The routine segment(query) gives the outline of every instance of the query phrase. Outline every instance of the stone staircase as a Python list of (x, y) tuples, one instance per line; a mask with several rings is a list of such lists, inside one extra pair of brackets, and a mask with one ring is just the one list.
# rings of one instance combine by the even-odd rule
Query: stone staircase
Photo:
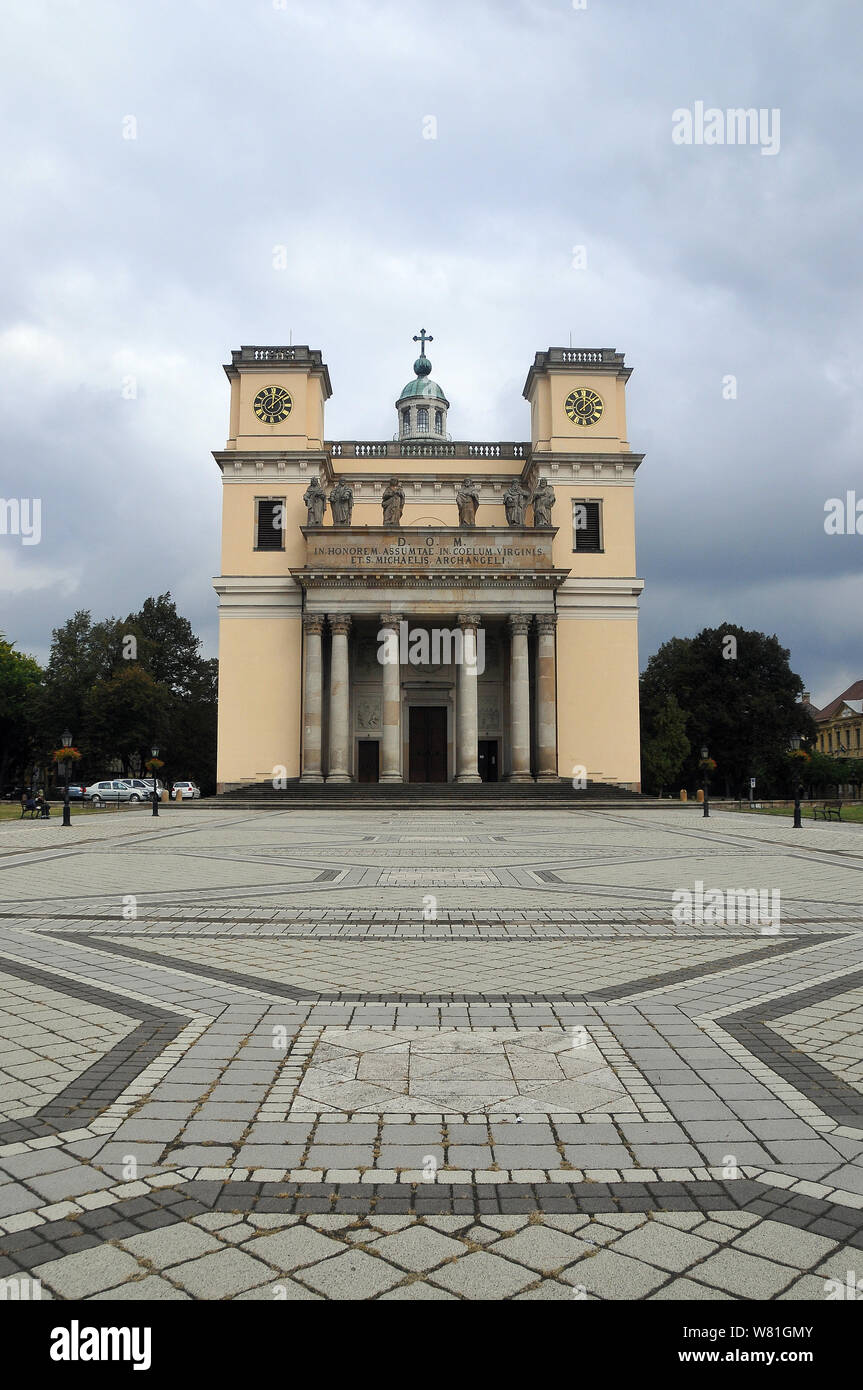
[(348, 809), (391, 808), (544, 807), (562, 808), (568, 805), (646, 804), (650, 799), (640, 794), (609, 784), (587, 782), (587, 788), (575, 790), (568, 778), (538, 783), (484, 782), (473, 784), (443, 783), (405, 783), (401, 784), (355, 783), (332, 784), (289, 781), (286, 788), (277, 790), (268, 781), (219, 794), (211, 804), (220, 806), (256, 807), (271, 809), (278, 807)]

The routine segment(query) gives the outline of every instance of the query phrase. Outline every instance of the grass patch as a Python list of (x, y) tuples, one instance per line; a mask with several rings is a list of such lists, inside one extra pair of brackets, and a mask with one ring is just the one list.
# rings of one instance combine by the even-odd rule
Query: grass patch
[[(747, 809), (739, 813), (745, 815), (764, 815), (784, 818), (788, 820), (793, 820), (793, 806), (791, 807), (765, 807), (751, 812)], [(847, 805), (843, 804), (841, 812), (842, 823), (863, 823), (863, 805)], [(803, 806), (802, 811), (802, 818), (804, 822), (810, 822), (814, 819), (811, 806)], [(821, 823), (821, 817), (819, 813), (818, 822)], [(820, 809), (821, 803), (817, 803)]]
[[(105, 808), (97, 809), (79, 802), (70, 802), (70, 812), (73, 819), (82, 815), (86, 816), (115, 814), (117, 810), (136, 809), (135, 804), (121, 803), (119, 808), (115, 805), (111, 805)], [(20, 802), (1, 802), (0, 807), (0, 822), (22, 820)], [(62, 819), (63, 806), (62, 802), (51, 801), (50, 806), (51, 810), (50, 821)], [(31, 818), (29, 814), (22, 819), (28, 822)], [(40, 820), (38, 814), (33, 820)], [(140, 802), (136, 808), (141, 809)]]

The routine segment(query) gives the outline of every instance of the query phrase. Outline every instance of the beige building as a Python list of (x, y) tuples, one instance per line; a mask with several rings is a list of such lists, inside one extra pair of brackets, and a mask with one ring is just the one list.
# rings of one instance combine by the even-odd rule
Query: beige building
[(637, 629), (639, 581), (635, 566), (634, 482), (642, 456), (629, 450), (624, 392), (631, 370), (615, 350), (553, 348), (536, 354), (522, 392), (530, 408), (530, 439), (523, 442), (455, 441), (449, 433), (449, 399), (432, 378), (424, 329), (413, 377), (396, 398), (395, 433), (376, 441), (327, 441), (323, 416), (332, 385), (320, 352), (304, 346), (240, 348), (225, 369), (231, 389), (229, 439), (215, 457), (223, 479), (222, 573), (214, 582), (220, 605), (218, 785), (221, 792), (257, 783), (326, 782), (555, 781), (574, 777), (639, 789), (640, 777)]
[(860, 736), (863, 731), (863, 681), (857, 681), (820, 711), (812, 706), (807, 693), (803, 695), (804, 703), (808, 704), (816, 725), (817, 733), (815, 746), (818, 751), (829, 756), (860, 759), (863, 755)]

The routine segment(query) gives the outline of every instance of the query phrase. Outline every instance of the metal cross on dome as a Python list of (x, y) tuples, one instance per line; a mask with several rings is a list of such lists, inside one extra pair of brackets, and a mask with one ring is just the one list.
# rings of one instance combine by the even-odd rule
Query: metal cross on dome
[(428, 335), (423, 327), (418, 335), (413, 335), (413, 342), (420, 341), (421, 343), (421, 355), (425, 356), (425, 343), (434, 340), (432, 335)]

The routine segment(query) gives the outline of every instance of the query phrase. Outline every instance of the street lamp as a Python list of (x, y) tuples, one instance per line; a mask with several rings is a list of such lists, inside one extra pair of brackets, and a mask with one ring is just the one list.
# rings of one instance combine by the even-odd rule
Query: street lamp
[[(153, 765), (153, 816), (158, 816), (157, 768)], [(158, 758), (159, 750), (159, 746), (153, 745), (151, 748), (151, 755), (154, 762)]]
[[(64, 792), (63, 813), (62, 822), (63, 826), (71, 826), (71, 818), (69, 796), (69, 762), (67, 758), (64, 762), (65, 785)], [(72, 743), (72, 732), (67, 728), (62, 735), (62, 746), (66, 749), (70, 748)]]
[[(793, 828), (802, 828), (801, 801), (801, 796), (802, 786), (799, 779), (799, 770), (795, 775), (794, 800), (794, 809)], [(801, 737), (797, 734), (793, 734), (790, 739), (791, 748), (794, 753), (799, 752), (801, 745)]]
[(701, 756), (704, 773), (704, 785), (703, 818), (709, 818), (709, 771), (707, 763), (709, 752), (708, 748), (705, 744), (701, 749)]

